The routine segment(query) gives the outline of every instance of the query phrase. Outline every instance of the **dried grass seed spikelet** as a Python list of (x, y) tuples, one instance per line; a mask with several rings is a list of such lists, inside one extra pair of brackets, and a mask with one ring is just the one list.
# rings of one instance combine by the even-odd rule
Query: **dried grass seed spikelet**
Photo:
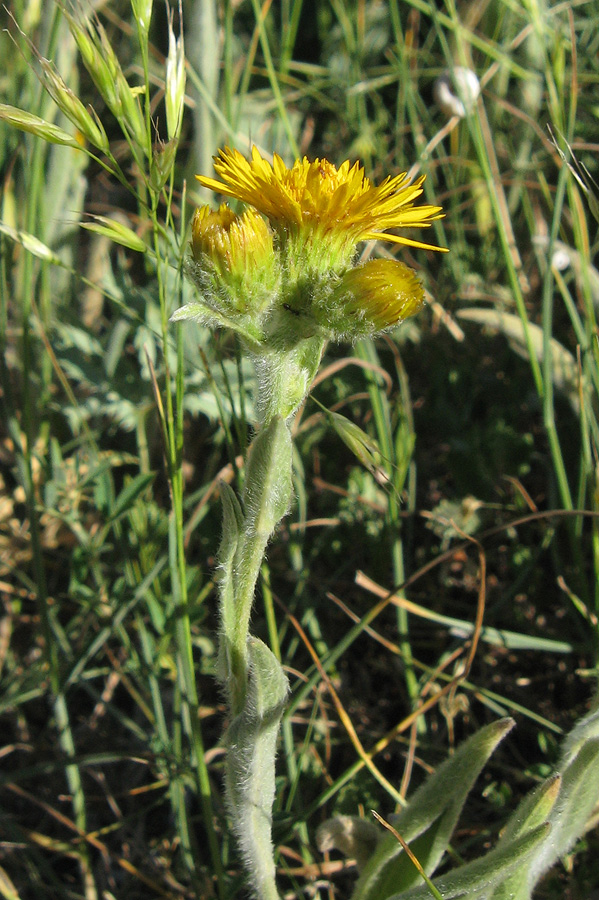
[(185, 89), (186, 85), (185, 54), (183, 32), (176, 39), (173, 28), (173, 15), (172, 10), (168, 17), (168, 34), (169, 42), (165, 75), (165, 103), (168, 137), (170, 141), (179, 139), (183, 120)]
[(48, 142), (71, 147), (80, 150), (82, 146), (77, 139), (58, 126), (24, 110), (7, 104), (0, 103), (0, 121), (4, 121), (22, 131), (28, 132)]
[(112, 113), (140, 147), (144, 148), (147, 144), (146, 126), (139, 102), (136, 96), (137, 90), (130, 87), (110, 41), (96, 15), (86, 16), (78, 10), (75, 16), (60, 2), (61, 11), (66, 18), (84, 64), (98, 90)]
[(85, 138), (93, 145), (106, 153), (110, 148), (109, 141), (103, 125), (94, 109), (90, 106), (86, 107), (82, 102), (67, 85), (53, 63), (41, 56), (33, 44), (27, 38), (29, 47), (40, 66), (39, 77), (46, 90), (63, 114), (74, 124)]
[(151, 18), (152, 16), (153, 0), (131, 0), (131, 7), (138, 27), (142, 35), (146, 38), (149, 32)]

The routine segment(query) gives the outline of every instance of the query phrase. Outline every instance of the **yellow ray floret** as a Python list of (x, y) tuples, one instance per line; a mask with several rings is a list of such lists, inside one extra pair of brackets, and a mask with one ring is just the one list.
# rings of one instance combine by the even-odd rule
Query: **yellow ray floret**
[(376, 239), (428, 249), (446, 250), (404, 237), (387, 233), (388, 229), (428, 227), (433, 220), (443, 216), (441, 207), (429, 205), (414, 206), (414, 202), (422, 193), (423, 175), (410, 184), (405, 173), (388, 178), (375, 187), (365, 175), (363, 167), (345, 160), (338, 169), (326, 159), (317, 159), (311, 162), (305, 157), (288, 168), (276, 153), (272, 164), (261, 156), (257, 148), (253, 146), (251, 162), (234, 149), (224, 148), (215, 159), (215, 170), (221, 180), (196, 175), (203, 186), (250, 205), (265, 215), (275, 227), (301, 232), (311, 231), (353, 244), (366, 240)]

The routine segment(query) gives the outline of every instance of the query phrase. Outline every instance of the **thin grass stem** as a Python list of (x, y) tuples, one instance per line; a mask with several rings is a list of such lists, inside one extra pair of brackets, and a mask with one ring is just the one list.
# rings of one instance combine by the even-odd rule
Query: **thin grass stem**
[[(383, 458), (393, 471), (396, 466), (396, 456), (388, 401), (383, 389), (370, 369), (365, 370), (379, 447)], [(388, 495), (387, 521), (388, 537), (390, 544), (394, 583), (401, 584), (406, 580), (402, 539), (400, 535), (401, 521), (399, 516), (400, 508), (400, 497), (396, 491), (390, 491)], [(413, 667), (412, 652), (409, 634), (409, 620), (405, 610), (398, 606), (397, 613), (397, 623), (407, 691), (412, 709), (417, 704), (419, 692), (418, 683)], [(372, 340), (359, 342), (356, 349), (359, 357), (375, 366), (379, 367), (380, 363)]]

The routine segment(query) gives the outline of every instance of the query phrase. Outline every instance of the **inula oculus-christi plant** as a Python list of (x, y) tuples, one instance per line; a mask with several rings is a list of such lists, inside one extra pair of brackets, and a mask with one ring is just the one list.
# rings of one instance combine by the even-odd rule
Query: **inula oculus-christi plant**
[[(201, 367), (196, 355), (186, 383), (186, 339), (197, 332), (184, 324), (192, 319), (208, 328), (232, 331), (254, 369), (258, 389), (254, 433), (244, 461), (240, 493), (221, 482), (222, 534), (215, 574), (219, 591), (220, 646), (218, 672), (227, 707), (225, 782), (230, 824), (247, 869), (247, 882), (258, 900), (277, 900), (271, 809), (275, 795), (275, 745), (288, 696), (288, 682), (276, 648), (250, 634), (251, 606), (269, 540), (292, 504), (292, 428), (330, 341), (352, 342), (389, 331), (424, 306), (425, 293), (418, 276), (409, 266), (391, 258), (358, 258), (358, 245), (367, 240), (428, 250), (445, 250), (416, 239), (403, 229), (425, 229), (443, 216), (440, 206), (421, 204), (424, 175), (413, 181), (403, 173), (372, 183), (359, 163), (302, 158), (289, 166), (275, 153), (272, 162), (254, 147), (249, 160), (232, 147), (221, 150), (215, 160), (216, 177), (197, 176), (202, 187), (235, 203), (197, 208), (191, 223), (191, 249), (187, 248), (185, 192), (174, 165), (183, 135), (190, 74), (195, 74), (185, 55), (180, 8), (178, 18), (167, 8), (166, 53), (159, 63), (149, 40), (153, 0), (131, 0), (132, 31), (137, 36), (134, 64), (123, 68), (100, 17), (79, 4), (28, 4), (26, 19), (44, 7), (48, 44), (38, 53), (24, 20), (14, 35), (46, 95), (30, 88), (0, 106), (0, 121), (27, 133), (23, 159), (11, 146), (7, 168), (10, 200), (12, 171), (20, 171), (26, 185), (27, 217), (20, 221), (18, 204), (4, 201), (0, 234), (19, 251), (2, 257), (0, 338), (20, 348), (20, 384), (12, 351), (0, 373), (10, 442), (2, 443), (3, 464), (15, 452), (10, 477), (22, 482), (35, 579), (25, 574), (20, 587), (25, 591), (6, 594), (10, 616), (2, 620), (2, 666), (10, 688), (1, 701), (19, 723), (6, 755), (21, 753), (30, 743), (25, 711), (49, 695), (59, 754), (38, 760), (15, 776), (19, 802), (26, 803), (18, 781), (53, 772), (72, 810), (70, 841), (20, 829), (15, 816), (14, 847), (34, 847), (30, 862), (25, 851), (14, 868), (28, 879), (24, 890), (46, 888), (40, 873), (49, 874), (47, 896), (58, 895), (58, 853), (66, 858), (69, 895), (119, 897), (113, 872), (99, 888), (97, 854), (131, 875), (135, 870), (128, 856), (133, 815), (104, 828), (88, 813), (87, 775), (106, 762), (102, 754), (88, 756), (73, 725), (73, 702), (94, 704), (92, 731), (110, 703), (112, 676), (130, 686), (139, 717), (117, 714), (115, 727), (143, 742), (149, 758), (135, 751), (156, 784), (141, 788), (163, 791), (172, 814), (162, 817), (176, 838), (164, 832), (153, 843), (149, 828), (142, 833), (140, 858), (155, 860), (156, 849), (173, 845), (177, 876), (168, 871), (168, 892), (156, 885), (156, 895), (233, 895), (225, 840), (220, 847), (198, 692), (193, 618), (212, 585), (196, 586), (187, 557), (182, 455), (187, 405)], [(596, 706), (566, 737), (556, 772), (525, 796), (488, 854), (441, 871), (463, 803), (488, 758), (514, 724), (503, 717), (474, 733), (416, 791), (398, 815), (390, 815), (387, 832), (360, 816), (336, 816), (313, 831), (321, 852), (336, 850), (356, 861), (359, 873), (352, 900), (529, 900), (539, 879), (592, 823), (599, 797), (599, 714)], [(524, 304), (509, 213), (520, 204), (512, 197), (486, 205), (503, 186), (495, 147), (502, 147), (501, 163), (511, 155), (507, 133), (470, 133), (481, 159), (469, 158), (466, 125), (479, 123), (476, 110), (486, 101), (474, 72), (449, 111), (455, 119), (428, 145), (429, 156), (443, 137), (465, 125), (447, 161), (446, 183), (452, 203), (471, 193), (494, 287), (501, 266), (491, 251), (497, 226), (522, 323), (515, 315), (503, 313), (503, 333), (527, 344), (553, 460), (559, 462), (552, 390), (552, 314), (543, 313), (543, 351), (536, 360), (527, 317), (534, 306), (531, 294)], [(82, 223), (87, 237), (109, 239), (121, 248), (102, 295), (112, 310), (99, 329), (85, 333), (51, 307), (62, 291), (48, 274), (91, 281), (67, 254), (59, 228), (61, 210), (75, 208), (74, 194), (52, 177), (58, 159), (83, 161), (64, 181), (82, 192), (79, 176), (88, 162), (134, 200), (127, 215), (97, 215)], [(359, 3), (364, 23), (373, 11), (385, 27), (389, 10), (396, 35), (392, 53), (385, 37), (386, 58), (402, 67), (397, 133), (434, 130), (419, 97), (416, 31), (402, 37), (399, 5)], [(448, 3), (449, 18), (434, 3), (406, 4), (429, 27), (426, 54), (440, 36), (447, 53), (455, 40), (458, 57), (490, 54), (485, 87), (500, 61), (511, 66), (510, 85), (523, 77), (511, 51), (520, 46), (478, 38), (465, 55), (463, 44), (471, 32), (458, 19), (457, 7)], [(536, 24), (541, 55), (533, 68), (541, 102), (540, 65), (561, 69), (566, 29), (558, 7), (543, 18), (536, 7), (517, 7), (518, 29)], [(133, 464), (132, 454), (112, 454), (112, 462), (100, 450), (88, 422), (122, 421), (138, 435), (140, 470), (117, 489), (110, 467)], [(67, 579), (62, 572), (47, 585), (40, 522), (49, 520), (69, 527)], [(28, 656), (6, 666), (7, 623), (21, 602), (28, 621), (40, 624)], [(148, 496), (154, 476), (145, 428), (145, 415), (162, 423), (160, 454), (171, 490), (162, 506)], [(380, 457), (379, 444), (337, 412), (326, 416), (367, 468)], [(76, 95), (78, 78), (70, 78), (57, 53), (62, 41), (86, 68), (86, 98), (92, 81), (99, 112)], [(68, 468), (83, 446), (80, 498), (65, 513), (61, 504)], [(54, 390), (59, 384), (69, 400), (74, 442), (47, 437), (62, 411)], [(127, 333), (136, 326), (126, 349), (139, 351), (145, 378), (125, 379), (115, 394)], [(473, 248), (457, 253), (457, 235), (474, 233), (453, 217), (453, 291)], [(208, 52), (203, 52), (200, 107), (221, 117), (220, 108), (209, 92)], [(594, 423), (593, 408), (572, 356), (577, 410)], [(598, 216), (594, 183), (582, 162), (572, 172)], [(562, 226), (561, 208), (569, 175), (561, 168), (553, 220), (552, 241)], [(104, 579), (112, 547), (126, 549), (114, 583)], [(266, 20), (255, 0), (256, 26), (269, 68)], [(198, 797), (211, 870), (195, 837)], [(552, 87), (550, 68), (545, 68), (546, 93), (550, 101), (577, 92)], [(203, 51), (209, 51), (209, 2), (201, 6)], [(102, 841), (122, 830), (127, 853), (109, 849)], [(17, 898), (20, 890), (0, 868), (0, 891)], [(128, 739), (122, 759), (112, 748), (109, 765), (134, 762)], [(75, 352), (98, 365), (87, 382)], [(281, 4), (288, 36), (296, 33), (286, 17), (303, 4)], [(145, 408), (128, 392), (145, 379)], [(218, 145), (208, 127), (199, 135), (209, 153)], [(244, 130), (227, 120), (224, 130), (233, 144)], [(570, 490), (563, 466), (555, 465), (563, 498)], [(546, 311), (553, 303), (549, 266), (544, 279)], [(530, 171), (519, 186), (525, 198), (537, 182)], [(352, 4), (330, 4), (348, 25)], [(511, 17), (513, 4), (498, 4), (492, 18)], [(232, 29), (236, 4), (225, 4), (225, 29)], [(469, 309), (469, 317), (487, 321), (497, 311)], [(293, 46), (283, 50), (280, 72), (288, 72)], [(457, 180), (463, 171), (480, 172), (466, 188)], [(488, 628), (509, 649), (509, 637), (523, 636)], [(224, 67), (233, 59), (230, 32), (225, 40)], [(596, 440), (588, 441), (588, 471), (593, 470)], [(555, 59), (546, 53), (546, 32), (555, 38)], [(523, 138), (520, 162), (531, 160), (531, 145)], [(277, 80), (278, 109), (282, 120), (288, 118)], [(573, 222), (582, 221), (582, 205), (572, 202)], [(470, 71), (451, 60), (453, 79)], [(588, 20), (585, 29), (594, 48), (596, 24)], [(36, 348), (45, 347), (44, 364), (36, 371)], [(71, 858), (78, 858), (80, 885), (76, 888)], [(587, 347), (596, 347), (594, 312)], [(97, 679), (107, 677), (106, 691), (95, 693)], [(123, 641), (116, 655), (108, 645), (117, 636)], [(135, 274), (130, 254), (144, 255)], [(154, 883), (141, 873), (144, 896)], [(353, 88), (345, 92), (351, 106), (359, 97)], [(569, 304), (573, 323), (579, 322), (576, 303)], [(16, 329), (5, 312), (14, 303)], [(152, 534), (150, 516), (165, 525)], [(576, 106), (572, 106), (570, 138), (574, 135)], [(580, 490), (580, 509), (585, 505), (586, 480)], [(37, 615), (30, 617), (28, 604), (34, 598)], [(23, 409), (11, 405), (22, 393)], [(61, 806), (60, 827), (69, 824)], [(42, 150), (52, 149), (51, 166)]]
[(192, 222), (192, 260), (188, 271), (199, 288), (200, 300), (178, 309), (173, 320), (197, 319), (210, 326), (234, 329), (256, 365), (259, 423), (246, 460), (244, 490), (240, 501), (229, 486), (222, 484), (223, 533), (219, 554), (220, 623), (221, 627), (220, 670), (228, 705), (226, 788), (230, 815), (256, 895), (266, 900), (277, 897), (271, 837), (271, 815), (275, 786), (275, 742), (289, 687), (280, 662), (266, 645), (249, 634), (249, 622), (257, 579), (268, 541), (292, 499), (292, 418), (307, 394), (328, 340), (352, 340), (391, 328), (418, 311), (424, 303), (424, 290), (415, 272), (399, 261), (375, 259), (359, 265), (355, 259), (358, 242), (377, 238), (432, 250), (429, 244), (387, 232), (389, 228), (426, 227), (442, 214), (439, 206), (413, 205), (422, 192), (423, 176), (410, 185), (405, 174), (387, 178), (378, 187), (371, 184), (360, 165), (346, 161), (338, 168), (325, 159), (298, 160), (290, 169), (276, 154), (272, 165), (254, 148), (249, 162), (237, 151), (225, 148), (214, 163), (221, 181), (198, 175), (203, 186), (248, 204), (248, 209), (237, 215), (224, 203), (216, 212), (205, 206), (197, 210)]

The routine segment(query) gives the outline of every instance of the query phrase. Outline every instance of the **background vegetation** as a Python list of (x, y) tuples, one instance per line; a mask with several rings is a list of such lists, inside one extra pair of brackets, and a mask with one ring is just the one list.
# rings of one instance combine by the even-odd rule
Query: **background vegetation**
[[(223, 707), (215, 682), (214, 558), (220, 534), (219, 479), (239, 482), (253, 417), (253, 377), (232, 337), (166, 321), (193, 288), (181, 277), (190, 213), (201, 198), (192, 173), (211, 173), (211, 155), (227, 142), (246, 152), (252, 142), (291, 161), (298, 154), (362, 160), (375, 181), (409, 168), (426, 173), (425, 198), (447, 210), (434, 236), (451, 254), (401, 253), (421, 274), (431, 299), (427, 310), (382, 341), (332, 347), (296, 427), (295, 504), (271, 546), (252, 627), (279, 651), (294, 686), (282, 733), (275, 831), (284, 896), (347, 896), (355, 873), (351, 865), (323, 857), (314, 846), (317, 825), (335, 812), (391, 812), (463, 738), (504, 713), (519, 722), (481, 779), (454, 838), (454, 859), (470, 858), (488, 847), (522, 794), (553, 769), (560, 737), (586, 710), (595, 685), (599, 602), (598, 462), (597, 228), (582, 187), (564, 164), (546, 127), (598, 177), (599, 10), (595, 2), (434, 2), (430, 0), (284, 0), (280, 2), (188, 0), (183, 7), (187, 78), (183, 129), (176, 159), (163, 155), (164, 185), (149, 181), (149, 164), (168, 148), (164, 88), (169, 16), (157, 3), (145, 38), (136, 2), (93, 3), (124, 74), (152, 119), (153, 151), (127, 129), (83, 64), (63, 9), (57, 4), (15, 0), (0, 38), (4, 101), (54, 123), (90, 149), (42, 88), (34, 48), (54, 62), (67, 87), (95, 109), (109, 138), (110, 153), (47, 143), (0, 122), (1, 210), (0, 633), (3, 827), (0, 895), (28, 899), (243, 896), (239, 861), (227, 835), (221, 792)], [(587, 898), (599, 882), (598, 836), (591, 831), (538, 889), (540, 898)], [(483, 93), (468, 116), (449, 118), (434, 102), (434, 81), (458, 64), (479, 77)], [(382, 465), (363, 465), (343, 443), (322, 406), (356, 421), (379, 444)], [(149, 251), (142, 255), (131, 237), (114, 244), (91, 214), (127, 227)]]

